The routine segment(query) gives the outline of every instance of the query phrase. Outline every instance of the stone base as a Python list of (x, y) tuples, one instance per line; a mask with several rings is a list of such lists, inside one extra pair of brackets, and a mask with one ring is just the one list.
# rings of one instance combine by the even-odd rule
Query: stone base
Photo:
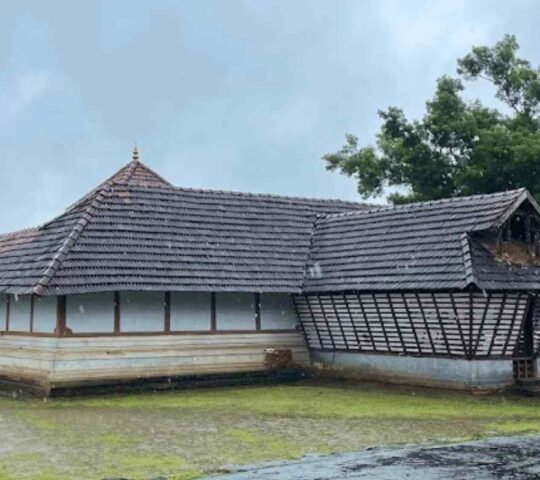
[(85, 337), (67, 337), (61, 338), (11, 335), (0, 336), (0, 382), (12, 392), (29, 393), (47, 396), (60, 391), (67, 392), (93, 387), (125, 386), (145, 384), (164, 385), (184, 378), (224, 376), (239, 374), (253, 375), (257, 372), (274, 372), (266, 363), (267, 350), (271, 348), (290, 351), (291, 361), (289, 367), (301, 370), (309, 368), (309, 355), (303, 338), (299, 332), (262, 332), (258, 333), (235, 333), (192, 335), (152, 335)]
[(311, 358), (314, 366), (323, 372), (336, 377), (357, 379), (402, 384), (465, 390), (488, 391), (505, 389), (514, 386), (512, 359), (502, 360), (493, 359), (481, 360), (471, 360), (448, 358), (415, 357), (377, 354), (367, 354), (351, 352), (331, 352), (311, 351)]

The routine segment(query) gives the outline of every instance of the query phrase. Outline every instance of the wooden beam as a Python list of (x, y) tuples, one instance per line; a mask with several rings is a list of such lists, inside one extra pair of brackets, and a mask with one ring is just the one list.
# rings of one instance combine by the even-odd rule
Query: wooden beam
[(422, 354), (422, 346), (417, 334), (416, 327), (411, 314), (407, 300), (407, 298), (403, 292), (400, 292), (400, 293), (407, 317), (417, 346), (418, 353)]
[(166, 333), (170, 333), (171, 329), (171, 293), (169, 292), (165, 292), (164, 301), (164, 332)]
[(322, 316), (324, 322), (326, 326), (327, 331), (332, 347), (332, 349), (336, 349), (335, 341), (333, 335), (326, 313), (319, 294), (316, 294), (316, 296)]
[[(469, 347), (466, 341), (465, 334), (462, 327), (460, 318), (459, 313), (456, 306), (454, 297), (453, 292), (449, 292), (450, 299), (456, 322), (456, 324), (461, 341), (464, 356), (469, 356)], [(443, 332), (449, 355), (451, 352), (447, 338), (447, 334), (444, 329), (443, 325), (444, 323), (439, 311), (437, 306), (437, 314), (440, 320), (439, 319)], [(434, 300), (435, 303), (435, 296), (433, 296)], [(469, 306), (470, 309), (470, 303)]]
[(6, 297), (6, 302), (5, 321), (5, 330), (8, 331), (9, 331), (10, 323), (10, 311), (11, 299), (11, 295), (7, 294)]
[(389, 305), (390, 310), (398, 335), (402, 348), (403, 353), (408, 353), (407, 349), (399, 323), (394, 307), (393, 302), (391, 295), (387, 292), (386, 294), (386, 298)]
[(217, 325), (216, 304), (216, 295), (213, 291), (210, 295), (211, 295), (211, 331), (213, 332), (217, 331)]
[(493, 329), (493, 334), (488, 350), (487, 355), (490, 356), (492, 352), (493, 347), (494, 347), (501, 319), (501, 317), (503, 313), (506, 306), (507, 298), (507, 293), (508, 292), (504, 291), (503, 296), (499, 310), (497, 315), (497, 319)]
[(30, 333), (32, 333), (34, 329), (34, 317), (35, 299), (35, 295), (32, 294), (30, 297), (30, 316), (29, 329)]
[(261, 330), (261, 297), (260, 293), (255, 293), (254, 298), (255, 296), (255, 329), (257, 330)]
[[(515, 307), (514, 307), (510, 323), (509, 331), (508, 331), (502, 352), (502, 355), (506, 355), (510, 340), (514, 329), (516, 324), (516, 317), (519, 309), (520, 303), (522, 296), (522, 292), (519, 292), (516, 301)], [(528, 315), (526, 313), (525, 317)]]
[(61, 337), (65, 334), (66, 326), (66, 296), (64, 295), (57, 296), (56, 315), (56, 327), (54, 333), (56, 337)]
[[(362, 347), (356, 324), (353, 317), (346, 293), (342, 294), (345, 307), (346, 307), (347, 313), (349, 317), (355, 338), (358, 346), (358, 350), (362, 352)], [(372, 344), (374, 349), (375, 343), (374, 345), (373, 339), (370, 335), (370, 340)]]
[(378, 351), (374, 336), (372, 332), (370, 322), (368, 318), (367, 314), (362, 301), (361, 294), (357, 291), (356, 296), (361, 312), (370, 338), (371, 344), (372, 342), (373, 351), (376, 352)]
[(313, 311), (310, 299), (311, 298), (309, 295), (305, 294), (303, 296), (305, 300), (306, 304), (307, 307), (312, 320), (313, 326), (315, 330), (317, 337), (319, 341), (320, 348), (323, 349), (325, 348), (321, 334), (319, 330), (319, 327), (315, 317)]
[[(447, 333), (445, 328), (443, 319), (441, 315), (438, 303), (434, 293), (431, 291), (431, 298), (435, 309), (438, 322), (439, 326), (440, 326), (447, 354), (450, 355), (452, 354), (451, 348), (448, 341)], [(463, 341), (463, 335), (461, 329), (460, 323), (458, 318), (457, 320), (457, 325), (459, 326), (459, 330)], [(451, 297), (451, 301), (453, 302), (453, 297)]]
[(342, 336), (344, 341), (345, 347), (348, 351), (350, 349), (346, 334), (344, 329), (342, 323), (334, 298), (333, 294), (330, 294), (329, 296), (333, 311), (335, 316), (336, 322), (337, 322)]
[(473, 325), (474, 319), (474, 294), (472, 288), (469, 291), (469, 329), (468, 350), (469, 348), (468, 356), (471, 360), (473, 357), (473, 331), (474, 323)]
[(486, 302), (484, 310), (475, 342), (474, 349), (471, 354), (472, 357), (476, 357), (477, 355), (480, 340), (482, 336), (486, 320), (490, 305), (492, 294), (488, 292)]
[(382, 330), (386, 345), (387, 345), (388, 352), (392, 352), (392, 348), (389, 339), (383, 317), (382, 317), (375, 293), (372, 293), (371, 295), (379, 322)]
[(417, 302), (418, 308), (421, 314), (422, 319), (431, 348), (432, 354), (437, 354), (437, 350), (431, 334), (431, 328), (428, 322), (424, 311), (422, 307), (420, 295), (419, 295), (418, 291), (415, 291), (415, 298)]
[(114, 327), (113, 329), (114, 333), (120, 333), (121, 331), (121, 302), (120, 293), (116, 291), (113, 296), (114, 312)]

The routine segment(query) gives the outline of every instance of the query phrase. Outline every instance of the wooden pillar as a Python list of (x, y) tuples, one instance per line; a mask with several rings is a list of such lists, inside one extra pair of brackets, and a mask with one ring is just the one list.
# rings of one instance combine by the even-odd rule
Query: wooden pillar
[(30, 297), (30, 316), (29, 329), (30, 333), (32, 333), (34, 329), (34, 319), (35, 299), (35, 295), (32, 294)]
[(255, 329), (257, 330), (261, 330), (261, 314), (260, 293), (255, 293)]
[(66, 327), (66, 296), (64, 295), (57, 296), (56, 315), (56, 327), (54, 333), (56, 337), (61, 337), (64, 335)]
[(216, 294), (211, 292), (211, 331), (215, 332), (217, 329), (216, 305)]
[(120, 300), (120, 293), (118, 292), (114, 292), (114, 333), (120, 333), (121, 328), (120, 321), (120, 307), (121, 309)]
[(10, 311), (11, 299), (11, 295), (7, 294), (6, 297), (6, 302), (5, 321), (5, 330), (8, 331), (9, 331), (10, 323)]
[(169, 292), (165, 292), (165, 302), (164, 306), (165, 306), (164, 328), (164, 332), (166, 333), (170, 333), (171, 329), (171, 293)]

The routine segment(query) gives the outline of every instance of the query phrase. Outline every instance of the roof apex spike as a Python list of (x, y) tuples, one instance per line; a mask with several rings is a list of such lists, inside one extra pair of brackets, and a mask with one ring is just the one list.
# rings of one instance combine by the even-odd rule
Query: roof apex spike
[(140, 161), (139, 160), (139, 153), (137, 145), (137, 143), (135, 142), (132, 155), (132, 160), (136, 162)]

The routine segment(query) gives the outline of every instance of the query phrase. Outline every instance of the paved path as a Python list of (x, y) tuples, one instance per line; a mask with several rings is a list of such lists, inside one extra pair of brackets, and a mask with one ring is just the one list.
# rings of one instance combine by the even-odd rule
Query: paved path
[(426, 480), (540, 480), (540, 436), (502, 438), (437, 447), (415, 447), (388, 449), (374, 449), (358, 453), (354, 453), (306, 457), (298, 461), (266, 464), (252, 467), (247, 467), (230, 474), (210, 477), (211, 480), (328, 480), (334, 479), (347, 480), (401, 480), (405, 479)]

